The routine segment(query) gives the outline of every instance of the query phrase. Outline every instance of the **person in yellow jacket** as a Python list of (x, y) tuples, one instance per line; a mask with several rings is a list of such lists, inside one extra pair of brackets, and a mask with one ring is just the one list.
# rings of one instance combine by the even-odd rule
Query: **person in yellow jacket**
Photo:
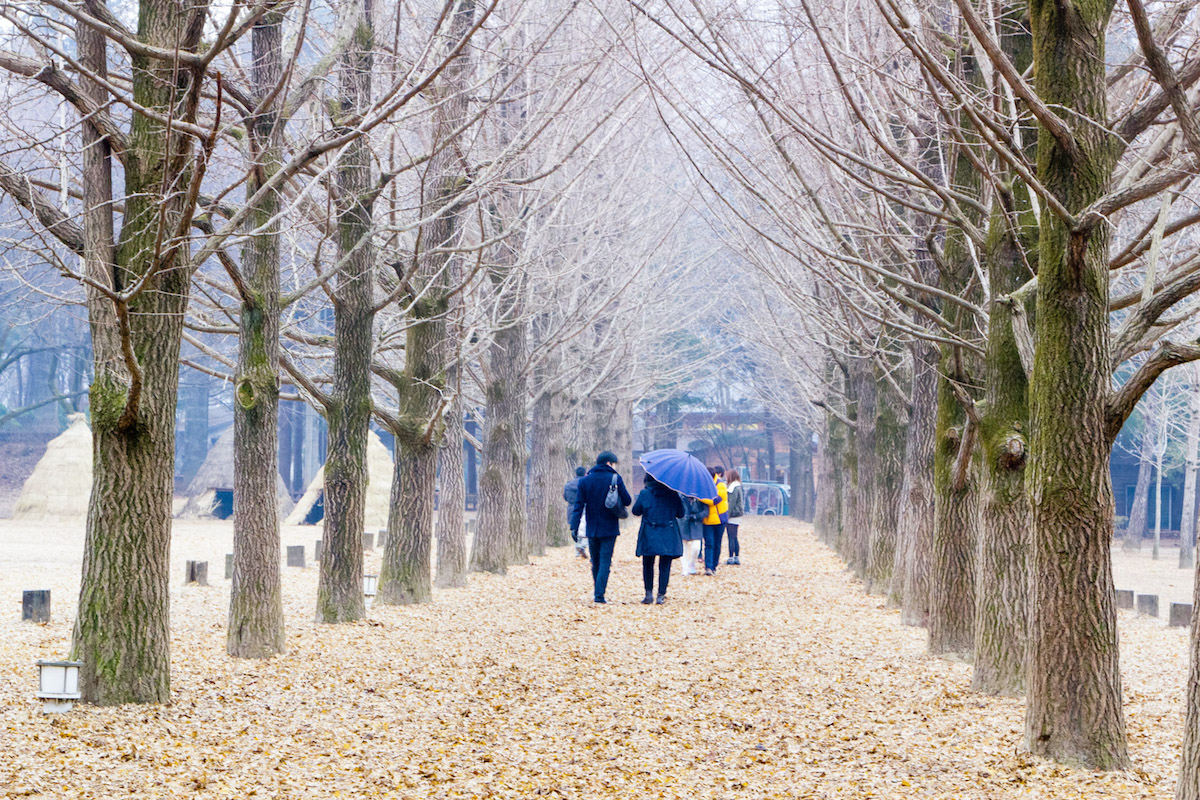
[(723, 533), (728, 520), (728, 496), (723, 466), (710, 467), (719, 498), (715, 501), (704, 499), (700, 499), (708, 508), (708, 513), (704, 520), (704, 544), (705, 576), (715, 575), (721, 550)]

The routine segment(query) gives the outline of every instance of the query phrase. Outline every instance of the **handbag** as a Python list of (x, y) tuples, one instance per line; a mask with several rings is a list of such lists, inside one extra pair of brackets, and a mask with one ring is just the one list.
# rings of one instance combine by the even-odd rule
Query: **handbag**
[(618, 479), (618, 475), (614, 473), (606, 498), (605, 503), (606, 508), (611, 512), (619, 519), (623, 519), (627, 518), (629, 513), (627, 508), (622, 504), (619, 494)]

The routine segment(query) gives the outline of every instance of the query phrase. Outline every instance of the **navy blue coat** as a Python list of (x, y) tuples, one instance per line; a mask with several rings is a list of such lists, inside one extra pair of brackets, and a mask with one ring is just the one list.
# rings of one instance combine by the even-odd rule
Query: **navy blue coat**
[(636, 556), (661, 556), (675, 558), (682, 556), (682, 539), (676, 520), (684, 516), (685, 510), (678, 494), (667, 487), (659, 484), (642, 489), (631, 510), (634, 515), (640, 515), (642, 519), (638, 535)]
[(577, 498), (570, 519), (570, 526), (573, 533), (577, 533), (581, 520), (586, 512), (586, 527), (587, 537), (599, 539), (616, 537), (620, 534), (618, 517), (606, 507), (605, 502), (613, 476), (617, 474), (617, 484), (620, 501), (623, 506), (629, 506), (632, 500), (619, 474), (605, 463), (591, 468), (586, 476), (580, 479)]

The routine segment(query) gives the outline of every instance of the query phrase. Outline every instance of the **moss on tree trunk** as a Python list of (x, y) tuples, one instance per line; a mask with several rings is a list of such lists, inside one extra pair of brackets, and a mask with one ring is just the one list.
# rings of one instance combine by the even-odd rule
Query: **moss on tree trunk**
[[(1026, 740), (1033, 753), (1095, 769), (1119, 769), (1129, 766), (1123, 715), (1110, 547), (1113, 512), (1106, 405), (1111, 377), (1108, 311), (1109, 226), (1101, 225), (1078, 233), (1049, 211), (1043, 211), (1040, 228), (1034, 366), (1030, 386), (1030, 411), (1034, 432), (1026, 480), (1034, 515), (1029, 671), (1027, 678)], [(1037, 93), (1052, 108), (1061, 108), (1074, 137), (1074, 152), (1043, 128), (1039, 133), (1037, 171), (1040, 181), (1072, 213), (1078, 213), (1106, 192), (1114, 169), (1115, 149), (1106, 128), (1105, 34), (1112, 5), (1094, 0), (1074, 3), (1034, 0), (1030, 3)]]
[[(338, 201), (337, 233), (339, 266), (334, 293), (335, 334), (332, 390), (325, 407), (328, 430), (326, 462), (324, 466), (324, 501), (323, 554), (318, 585), (317, 620), (328, 623), (350, 622), (364, 617), (362, 538), (367, 480), (367, 448), (371, 410), (371, 363), (373, 344), (375, 251), (371, 239), (373, 223), (369, 194), (372, 187), (372, 163), (367, 137), (358, 137), (344, 148), (337, 167)], [(345, 13), (355, 15), (355, 33), (341, 58), (339, 87), (342, 113), (361, 113), (371, 102), (373, 36), (370, 0), (356, 0), (346, 6)]]
[[(278, 466), (279, 326), (280, 307), (279, 286), (280, 237), (278, 193), (269, 191), (246, 223), (252, 233), (243, 248), (242, 268), (249, 293), (242, 301), (239, 323), (239, 348), (234, 397), (234, 558), (226, 652), (235, 657), (264, 658), (284, 651), (285, 639), (280, 578), (280, 549), (277, 490)], [(252, 76), (254, 96), (261, 101), (271, 95), (282, 76), (282, 13), (271, 12), (252, 30)], [(252, 197), (281, 164), (280, 134), (277, 130), (279, 102), (278, 98), (248, 123), (254, 160), (246, 192)]]
[[(169, 136), (165, 118), (194, 120), (192, 73), (165, 61), (135, 55), (130, 61), (133, 100), (156, 115), (132, 114), (124, 163), (125, 199), (119, 241), (112, 247), (111, 162), (93, 127), (85, 124), (85, 136), (95, 145), (85, 154), (87, 259), (89, 277), (119, 293), (145, 279), (145, 289), (121, 307), (93, 289), (88, 294), (89, 321), (92, 329), (95, 376), (90, 391), (93, 438), (93, 478), (72, 655), (82, 661), (80, 688), (84, 701), (107, 705), (126, 703), (164, 703), (170, 701), (168, 576), (174, 467), (175, 418), (182, 323), (189, 294), (191, 266), (184, 252), (161, 244), (172, 239), (186, 210), (182, 187), (188, 186), (194, 161), (190, 136)], [(141, 0), (138, 33), (140, 41), (168, 51), (195, 51), (206, 5), (175, 0)], [(106, 72), (105, 44), (102, 35), (84, 28), (80, 36), (80, 56), (100, 75)], [(121, 347), (124, 334), (142, 383), (136, 388), (129, 357)]]

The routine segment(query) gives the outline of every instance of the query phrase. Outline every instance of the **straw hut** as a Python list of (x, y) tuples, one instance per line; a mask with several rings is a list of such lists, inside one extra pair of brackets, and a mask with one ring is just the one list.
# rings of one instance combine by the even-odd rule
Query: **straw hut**
[[(392, 454), (373, 431), (369, 434), (367, 454), (368, 468), (368, 484), (365, 505), (364, 528), (368, 530), (386, 528), (389, 509), (393, 469)], [(316, 473), (307, 489), (285, 521), (286, 525), (318, 524), (324, 516), (323, 468)]]
[(92, 486), (93, 470), (92, 435), (84, 413), (69, 414), (70, 425), (67, 430), (49, 442), (46, 451), (24, 484), (13, 511), (13, 518), (23, 520), (85, 520)]
[[(233, 509), (234, 444), (234, 428), (231, 424), (212, 447), (186, 490), (186, 502), (176, 516), (186, 519), (229, 519)], [(280, 516), (286, 515), (292, 508), (291, 498), (281, 477), (276, 474), (276, 492)]]

